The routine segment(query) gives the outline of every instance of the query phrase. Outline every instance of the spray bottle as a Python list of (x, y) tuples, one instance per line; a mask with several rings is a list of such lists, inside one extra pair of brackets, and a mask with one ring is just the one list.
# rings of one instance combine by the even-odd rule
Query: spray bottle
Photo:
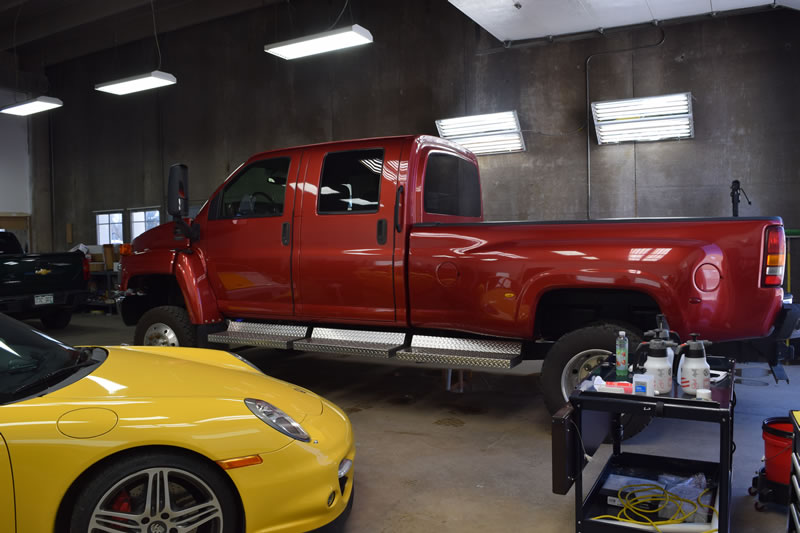
[(657, 315), (657, 328), (644, 333), (646, 342), (639, 346), (647, 355), (643, 366), (645, 374), (653, 375), (655, 395), (672, 393), (673, 382), (672, 378), (674, 353), (673, 348), (678, 347), (677, 343), (671, 340), (669, 328), (664, 315)]
[(696, 395), (698, 389), (710, 389), (710, 367), (706, 360), (705, 345), (711, 343), (708, 341), (698, 340), (698, 334), (689, 334), (693, 338), (681, 346), (681, 351), (687, 352), (682, 356), (678, 374), (678, 379), (684, 393), (690, 395)]

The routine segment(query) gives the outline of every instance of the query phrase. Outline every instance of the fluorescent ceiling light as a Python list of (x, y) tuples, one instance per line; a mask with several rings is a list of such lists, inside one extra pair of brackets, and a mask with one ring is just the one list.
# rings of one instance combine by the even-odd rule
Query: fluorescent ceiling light
[(20, 116), (25, 116), (55, 108), (61, 107), (63, 103), (60, 99), (46, 96), (41, 96), (34, 99), (21, 103), (11, 105), (1, 109), (0, 112)]
[(165, 72), (156, 70), (151, 72), (122, 79), (95, 85), (96, 90), (117, 95), (124, 95), (132, 93), (156, 88), (177, 83), (175, 76)]
[(525, 150), (525, 145), (522, 136), (516, 111), (504, 112), (480, 115), (476, 115), (437, 120), (436, 125), (440, 136), (444, 138), (460, 144), (477, 155), (519, 152)]
[(286, 41), (265, 45), (264, 51), (288, 60), (351, 47), (366, 44), (373, 42), (372, 34), (360, 25), (354, 25)]
[(606, 144), (636, 141), (655, 141), (673, 139), (694, 138), (691, 92), (660, 96), (598, 102), (591, 103), (598, 144)]

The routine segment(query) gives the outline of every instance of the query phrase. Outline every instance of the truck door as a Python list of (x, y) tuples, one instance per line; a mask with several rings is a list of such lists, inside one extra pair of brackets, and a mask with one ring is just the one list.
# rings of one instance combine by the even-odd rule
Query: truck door
[(293, 297), (291, 279), (291, 225), (295, 195), (294, 191), (299, 164), (299, 154), (288, 152), (284, 155), (271, 153), (269, 158), (253, 161), (242, 167), (211, 200), (205, 234), (207, 254), (206, 260), (209, 279), (221, 312), (227, 316), (267, 318), (272, 317), (287, 317), (293, 315)]
[(0, 531), (12, 533), (16, 530), (15, 521), (15, 503), (13, 480), (10, 459), (6, 443), (1, 434), (0, 436)]
[(393, 276), (394, 213), (401, 142), (385, 140), (338, 145), (327, 150), (310, 150), (303, 191), (302, 218), (300, 222), (296, 280), (298, 292), (298, 316), (343, 321), (394, 323), (396, 318)]

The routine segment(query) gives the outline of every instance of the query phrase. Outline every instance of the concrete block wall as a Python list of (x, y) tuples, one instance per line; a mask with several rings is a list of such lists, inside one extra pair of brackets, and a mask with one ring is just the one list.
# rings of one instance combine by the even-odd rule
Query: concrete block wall
[[(165, 205), (166, 172), (172, 162), (189, 164), (192, 201), (203, 201), (249, 154), (268, 149), (330, 140), (413, 133), (436, 134), (434, 119), (515, 109), (526, 132), (526, 153), (480, 157), (487, 219), (494, 220), (566, 220), (587, 218), (585, 60), (591, 53), (656, 43), (662, 35), (657, 27), (608, 34), (595, 38), (485, 53), (499, 44), (445, 0), (410, 0), (402, 2), (353, 2), (353, 20), (373, 32), (375, 44), (289, 63), (262, 52), (266, 43), (326, 29), (338, 12), (338, 3), (295, 0), (291, 20), (283, 3), (161, 35), (162, 69), (177, 75), (178, 85), (122, 98), (93, 91), (94, 84), (156, 68), (153, 39), (121, 46), (49, 67), (50, 92), (66, 102), (63, 108), (33, 121), (35, 213), (47, 210), (43, 223), (33, 222), (34, 242), (60, 249), (66, 247), (64, 225), (72, 222), (76, 242), (95, 242), (93, 210)], [(741, 215), (781, 215), (789, 227), (800, 227), (795, 201), (800, 191), (800, 102), (800, 12), (778, 9), (756, 14), (718, 18), (665, 27), (666, 41), (659, 47), (598, 56), (591, 61), (590, 94), (596, 100), (692, 91), (694, 98), (695, 140), (598, 147), (591, 126), (591, 217), (730, 216), (729, 182), (739, 178), (754, 204), (740, 206)], [(51, 188), (54, 202), (55, 221), (49, 221)]]

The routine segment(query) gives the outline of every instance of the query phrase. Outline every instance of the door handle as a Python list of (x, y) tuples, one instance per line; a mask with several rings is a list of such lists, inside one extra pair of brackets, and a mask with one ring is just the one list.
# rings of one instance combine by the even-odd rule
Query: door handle
[(284, 246), (288, 246), (290, 242), (290, 232), (291, 226), (289, 222), (284, 222), (282, 225), (282, 230), (281, 241)]
[(395, 229), (399, 234), (402, 230), (402, 226), (400, 218), (400, 204), (402, 200), (404, 188), (401, 184), (397, 189), (396, 194), (396, 199), (394, 209), (394, 223)]
[(387, 235), (388, 223), (386, 219), (380, 219), (377, 223), (377, 241), (379, 245), (384, 245), (387, 241)]

